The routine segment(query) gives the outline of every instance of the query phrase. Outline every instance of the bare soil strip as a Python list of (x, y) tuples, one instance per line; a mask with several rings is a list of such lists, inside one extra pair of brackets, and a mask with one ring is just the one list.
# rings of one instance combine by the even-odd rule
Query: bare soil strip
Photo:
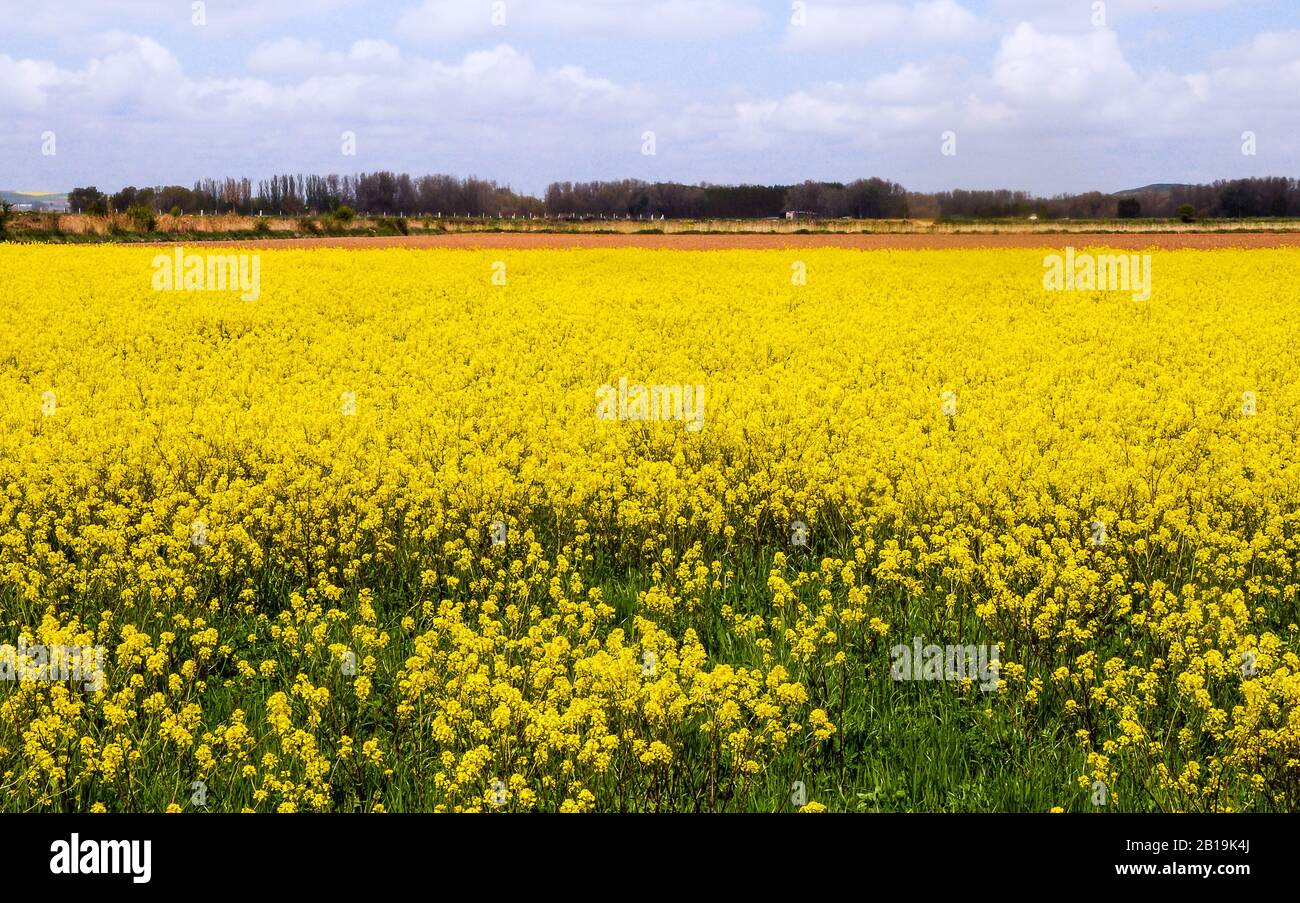
[(1129, 250), (1166, 249), (1267, 248), (1300, 246), (1300, 233), (1169, 233), (905, 234), (575, 234), (553, 233), (459, 233), (455, 234), (366, 237), (329, 237), (201, 242), (194, 239), (164, 244), (220, 244), (263, 249), (326, 248), (364, 248), (559, 249), (629, 248), (695, 250), (834, 248), (865, 250), (1104, 247)]

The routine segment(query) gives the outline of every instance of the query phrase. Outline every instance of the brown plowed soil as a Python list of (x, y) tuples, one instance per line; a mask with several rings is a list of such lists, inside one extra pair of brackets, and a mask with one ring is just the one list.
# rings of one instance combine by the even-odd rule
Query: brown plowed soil
[(210, 242), (202, 244), (228, 244), (265, 249), (288, 248), (452, 248), (475, 249), (593, 248), (629, 248), (699, 250), (814, 248), (840, 248), (866, 250), (905, 249), (1048, 248), (1101, 246), (1130, 250), (1154, 249), (1268, 248), (1300, 246), (1300, 233), (1047, 233), (1025, 234), (996, 233), (868, 234), (573, 234), (551, 233), (455, 233), (451, 234), (369, 237), (332, 237)]

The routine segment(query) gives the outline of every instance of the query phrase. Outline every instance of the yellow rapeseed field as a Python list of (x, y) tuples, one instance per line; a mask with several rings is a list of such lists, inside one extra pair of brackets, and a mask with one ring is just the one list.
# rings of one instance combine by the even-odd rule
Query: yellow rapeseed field
[[(1300, 807), (1300, 463), (1300, 251), (1153, 251), (1150, 300), (1119, 292), (1045, 290), (1043, 251), (259, 251), (259, 292), (156, 290), (155, 248), (0, 246), (0, 810), (990, 810), (1292, 810)], [(897, 680), (891, 651), (915, 642), (991, 649), (1000, 680)], [(64, 679), (31, 649), (104, 649), (96, 680)]]

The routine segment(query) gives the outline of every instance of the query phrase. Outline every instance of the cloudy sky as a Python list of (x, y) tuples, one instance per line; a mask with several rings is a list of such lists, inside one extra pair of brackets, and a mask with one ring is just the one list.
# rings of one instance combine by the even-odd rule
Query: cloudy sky
[[(538, 193), (552, 180), (635, 177), (653, 180), (773, 183), (879, 175), (918, 189), (1011, 187), (1043, 194), (1255, 175), (1300, 175), (1300, 3), (1291, 0), (515, 0), (54, 0), (0, 0), (0, 189), (61, 190), (88, 183), (112, 191), (126, 184), (192, 183), (198, 177), (393, 170), (478, 175)], [(355, 154), (344, 155), (343, 132), (355, 133)], [(1246, 131), (1255, 135), (1255, 155), (1241, 152)], [(955, 154), (943, 154), (945, 132), (955, 133)], [(646, 154), (645, 132), (654, 132), (654, 155)]]

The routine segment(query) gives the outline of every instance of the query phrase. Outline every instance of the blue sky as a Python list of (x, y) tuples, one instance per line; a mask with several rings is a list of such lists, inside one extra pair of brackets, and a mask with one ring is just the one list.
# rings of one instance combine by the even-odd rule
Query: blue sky
[[(0, 0), (0, 187), (33, 190), (192, 182), (198, 177), (386, 169), (484, 176), (536, 193), (552, 180), (633, 177), (699, 182), (783, 182), (881, 175), (915, 189), (1011, 187), (1043, 194), (1266, 174), (1300, 176), (1300, 17), (1294, 0), (830, 0), (389, 0), (374, 3), (351, 0), (207, 0), (197, 17), (191, 0), (64, 0), (46, 5)], [(343, 154), (343, 132), (356, 134), (356, 156)], [(956, 154), (942, 153), (945, 132), (955, 133)], [(1246, 131), (1255, 135), (1255, 154), (1241, 152)], [(646, 131), (654, 132), (654, 155), (644, 154)]]

